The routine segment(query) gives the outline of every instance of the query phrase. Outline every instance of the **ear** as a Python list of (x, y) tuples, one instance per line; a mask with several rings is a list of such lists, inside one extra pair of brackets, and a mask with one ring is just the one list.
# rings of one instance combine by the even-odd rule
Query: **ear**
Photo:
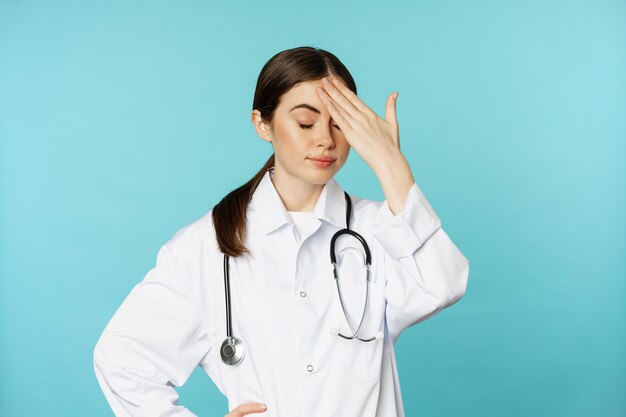
[(268, 142), (273, 142), (273, 137), (272, 130), (270, 124), (262, 120), (261, 116), (260, 111), (255, 109), (252, 113), (251, 120), (254, 126), (256, 131), (260, 138)]

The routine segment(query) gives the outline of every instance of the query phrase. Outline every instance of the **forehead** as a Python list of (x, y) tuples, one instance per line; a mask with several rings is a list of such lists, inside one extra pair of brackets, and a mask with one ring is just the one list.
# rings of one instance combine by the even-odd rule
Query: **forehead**
[[(316, 92), (316, 87), (322, 87), (321, 80), (313, 80), (311, 81), (305, 81), (297, 84), (283, 94), (281, 102), (292, 106), (298, 104), (302, 101), (311, 102), (320, 102)], [(288, 110), (292, 108), (290, 107)]]
[(295, 85), (285, 93), (283, 95), (280, 100), (279, 106), (283, 111), (287, 113), (291, 112), (295, 113), (299, 112), (316, 113), (320, 113), (316, 110), (323, 112), (327, 112), (324, 105), (318, 96), (316, 89), (318, 86), (323, 88), (321, 80), (312, 80), (304, 81)]

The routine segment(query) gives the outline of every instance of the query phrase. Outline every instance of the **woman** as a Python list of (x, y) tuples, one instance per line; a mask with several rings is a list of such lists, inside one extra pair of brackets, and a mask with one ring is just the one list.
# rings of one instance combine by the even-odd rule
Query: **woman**
[[(357, 97), (354, 80), (343, 64), (329, 51), (303, 46), (278, 53), (265, 64), (258, 79), (251, 118), (259, 137), (272, 144), (274, 153), (250, 181), (225, 196), (210, 212), (184, 227), (160, 248), (155, 267), (133, 288), (106, 327), (94, 350), (95, 373), (107, 400), (117, 416), (194, 416), (192, 412), (180, 404), (174, 386), (182, 386), (199, 364), (228, 399), (230, 417), (256, 413), (274, 417), (317, 416), (404, 416), (393, 345), (403, 330), (430, 317), (459, 300), (465, 293), (470, 264), (441, 227), (441, 222), (413, 178), (409, 164), (401, 152), (396, 111), (397, 93), (389, 95), (383, 120)], [(382, 203), (347, 194), (333, 178), (345, 163), (352, 147), (376, 173), (386, 197)], [(331, 240), (335, 244), (336, 270), (328, 257)], [(347, 227), (361, 237), (346, 232), (334, 235)]]

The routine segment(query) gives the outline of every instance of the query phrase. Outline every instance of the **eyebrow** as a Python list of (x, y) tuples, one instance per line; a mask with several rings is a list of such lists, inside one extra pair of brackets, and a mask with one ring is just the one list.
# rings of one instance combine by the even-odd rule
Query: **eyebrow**
[(291, 110), (290, 108), (289, 112), (290, 112), (298, 108), (305, 108), (316, 113), (321, 114), (321, 112), (316, 108), (308, 104), (304, 103), (294, 106)]

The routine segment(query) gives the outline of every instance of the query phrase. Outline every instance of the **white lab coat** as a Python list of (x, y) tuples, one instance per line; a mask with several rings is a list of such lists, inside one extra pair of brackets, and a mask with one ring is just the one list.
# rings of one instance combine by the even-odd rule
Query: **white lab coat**
[[(218, 352), (226, 335), (223, 255), (218, 249), (210, 211), (178, 231), (159, 250), (154, 268), (132, 289), (105, 328), (94, 349), (94, 370), (101, 388), (116, 416), (196, 416), (180, 403), (174, 386), (181, 387), (199, 364), (228, 400), (229, 411), (245, 402), (266, 402), (268, 410), (257, 415), (277, 417), (375, 417), (404, 416), (403, 406), (393, 345), (403, 330), (430, 317), (459, 300), (465, 293), (470, 264), (442, 228), (440, 220), (416, 183), (411, 187), (403, 210), (394, 217), (386, 201), (379, 202), (353, 196), (350, 228), (360, 233), (370, 246), (372, 259), (369, 308), (359, 336), (367, 338), (383, 331), (385, 339), (366, 342), (347, 340), (330, 333), (332, 326), (351, 336), (340, 305), (330, 259), (330, 239), (335, 232), (345, 227), (346, 204), (341, 186), (332, 178), (324, 187), (315, 206), (318, 226), (299, 242), (290, 217), (277, 192), (267, 171), (255, 192), (247, 211), (248, 229), (245, 244), (252, 254), (230, 259), (231, 302), (233, 335), (243, 340), (247, 352), (238, 366), (225, 365)], [(344, 234), (337, 241), (340, 283), (345, 303), (354, 324), (360, 320), (365, 296), (365, 273), (362, 246), (356, 238)]]

